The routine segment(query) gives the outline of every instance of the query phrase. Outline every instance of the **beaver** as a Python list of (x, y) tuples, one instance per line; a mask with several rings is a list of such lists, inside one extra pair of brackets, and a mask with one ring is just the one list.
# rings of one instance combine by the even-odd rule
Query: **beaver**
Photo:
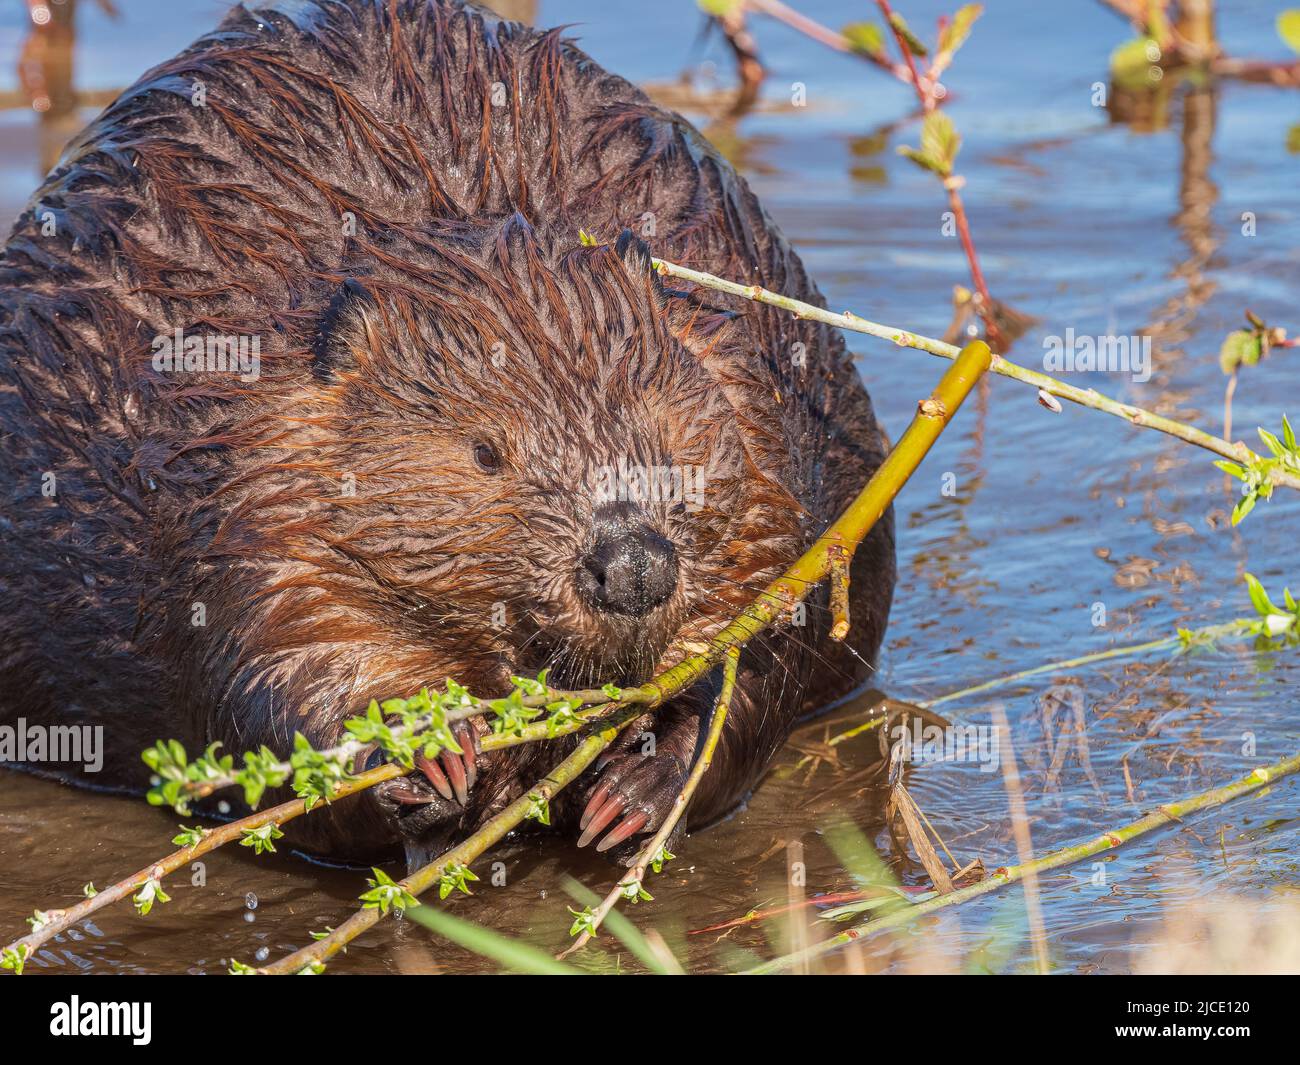
[[(802, 552), (872, 474), (888, 446), (841, 336), (823, 325), (703, 289), (666, 283), (651, 263), (656, 255), (825, 305), (803, 265), (740, 176), (691, 125), (597, 65), (559, 30), (535, 31), (458, 0), (273, 0), (234, 8), (216, 30), (142, 77), (75, 139), (17, 221), (0, 260), (0, 721), (103, 727), (103, 772), (36, 764), (77, 783), (135, 791), (148, 786), (140, 751), (163, 736), (197, 748), (290, 750), (297, 731), (321, 748), (339, 742), (342, 721), (368, 704), (453, 678), (481, 696), (508, 692), (512, 675), (547, 670), (554, 686), (638, 682), (710, 637)], [(858, 549), (852, 568), (852, 634), (831, 642), (825, 594), (746, 649), (719, 751), (688, 812), (695, 828), (726, 814), (747, 797), (800, 715), (864, 684), (884, 633), (895, 576), (892, 515)], [(482, 753), (476, 727), (460, 723), (463, 756), (447, 752), (408, 775), (295, 822), (290, 842), (311, 853), (353, 862), (430, 853), (473, 830), (572, 749), (559, 741)], [(554, 823), (603, 848), (628, 846), (662, 822), (693, 760), (719, 680), (716, 671), (639, 722), (553, 809)]]

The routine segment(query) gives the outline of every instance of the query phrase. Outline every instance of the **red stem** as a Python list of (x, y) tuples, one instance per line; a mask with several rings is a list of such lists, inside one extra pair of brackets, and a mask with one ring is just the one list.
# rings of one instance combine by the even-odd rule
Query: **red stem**
[[(944, 179), (950, 205), (956, 221), (960, 240), (967, 259), (972, 280), (978, 299), (977, 309), (984, 323), (986, 334), (994, 346), (1001, 347), (1004, 339), (993, 317), (993, 302), (979, 262), (962, 199), (953, 183), (953, 177)], [(928, 78), (924, 84), (917, 70), (912, 52), (904, 36), (895, 28), (893, 19), (894, 13), (889, 0), (876, 0), (881, 12), (893, 34), (910, 72), (913, 86), (926, 113), (932, 112), (939, 104), (933, 80)]]

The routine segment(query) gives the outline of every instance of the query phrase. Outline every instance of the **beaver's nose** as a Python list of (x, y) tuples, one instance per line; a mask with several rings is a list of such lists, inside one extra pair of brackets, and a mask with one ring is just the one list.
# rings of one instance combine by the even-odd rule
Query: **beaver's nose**
[(596, 539), (590, 550), (583, 558), (578, 573), (578, 588), (591, 606), (602, 611), (636, 617), (644, 616), (671, 596), (677, 584), (678, 568), (676, 553), (672, 543), (644, 523), (636, 520), (634, 512), (624, 504), (606, 504), (597, 508), (595, 518)]

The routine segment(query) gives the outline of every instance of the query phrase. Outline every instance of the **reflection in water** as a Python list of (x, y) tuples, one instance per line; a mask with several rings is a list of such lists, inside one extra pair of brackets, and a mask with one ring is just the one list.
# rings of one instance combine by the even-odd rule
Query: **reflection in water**
[[(30, 108), (40, 114), (38, 171), (42, 176), (54, 167), (64, 146), (85, 124), (79, 110), (84, 107), (103, 107), (115, 97), (119, 91), (79, 92), (74, 85), (74, 55), (77, 0), (27, 0), (30, 27), (18, 57), (19, 92), (0, 94), (0, 108)], [(100, 7), (111, 17), (116, 17), (117, 11), (110, 0), (96, 0)]]
[[(64, 146), (85, 124), (82, 108), (104, 108), (120, 94), (120, 89), (86, 91), (76, 89), (74, 66), (77, 0), (26, 0), (30, 27), (18, 55), (17, 65), (19, 88), (18, 92), (0, 93), (0, 109), (28, 108), (40, 114), (38, 172), (43, 176), (55, 166)], [(530, 24), (536, 21), (538, 0), (478, 0), (508, 19)], [(112, 0), (94, 0), (110, 18), (118, 18), (119, 12)]]
[(538, 4), (537, 0), (478, 0), (482, 5), (491, 9), (508, 19), (528, 24), (534, 24), (537, 19), (537, 12)]

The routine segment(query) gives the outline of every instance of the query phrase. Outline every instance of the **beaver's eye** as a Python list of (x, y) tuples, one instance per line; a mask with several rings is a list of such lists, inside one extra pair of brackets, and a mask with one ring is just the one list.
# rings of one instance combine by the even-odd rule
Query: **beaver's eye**
[(490, 444), (480, 441), (474, 445), (473, 453), (476, 464), (485, 472), (494, 473), (500, 469), (501, 461), (497, 452)]

